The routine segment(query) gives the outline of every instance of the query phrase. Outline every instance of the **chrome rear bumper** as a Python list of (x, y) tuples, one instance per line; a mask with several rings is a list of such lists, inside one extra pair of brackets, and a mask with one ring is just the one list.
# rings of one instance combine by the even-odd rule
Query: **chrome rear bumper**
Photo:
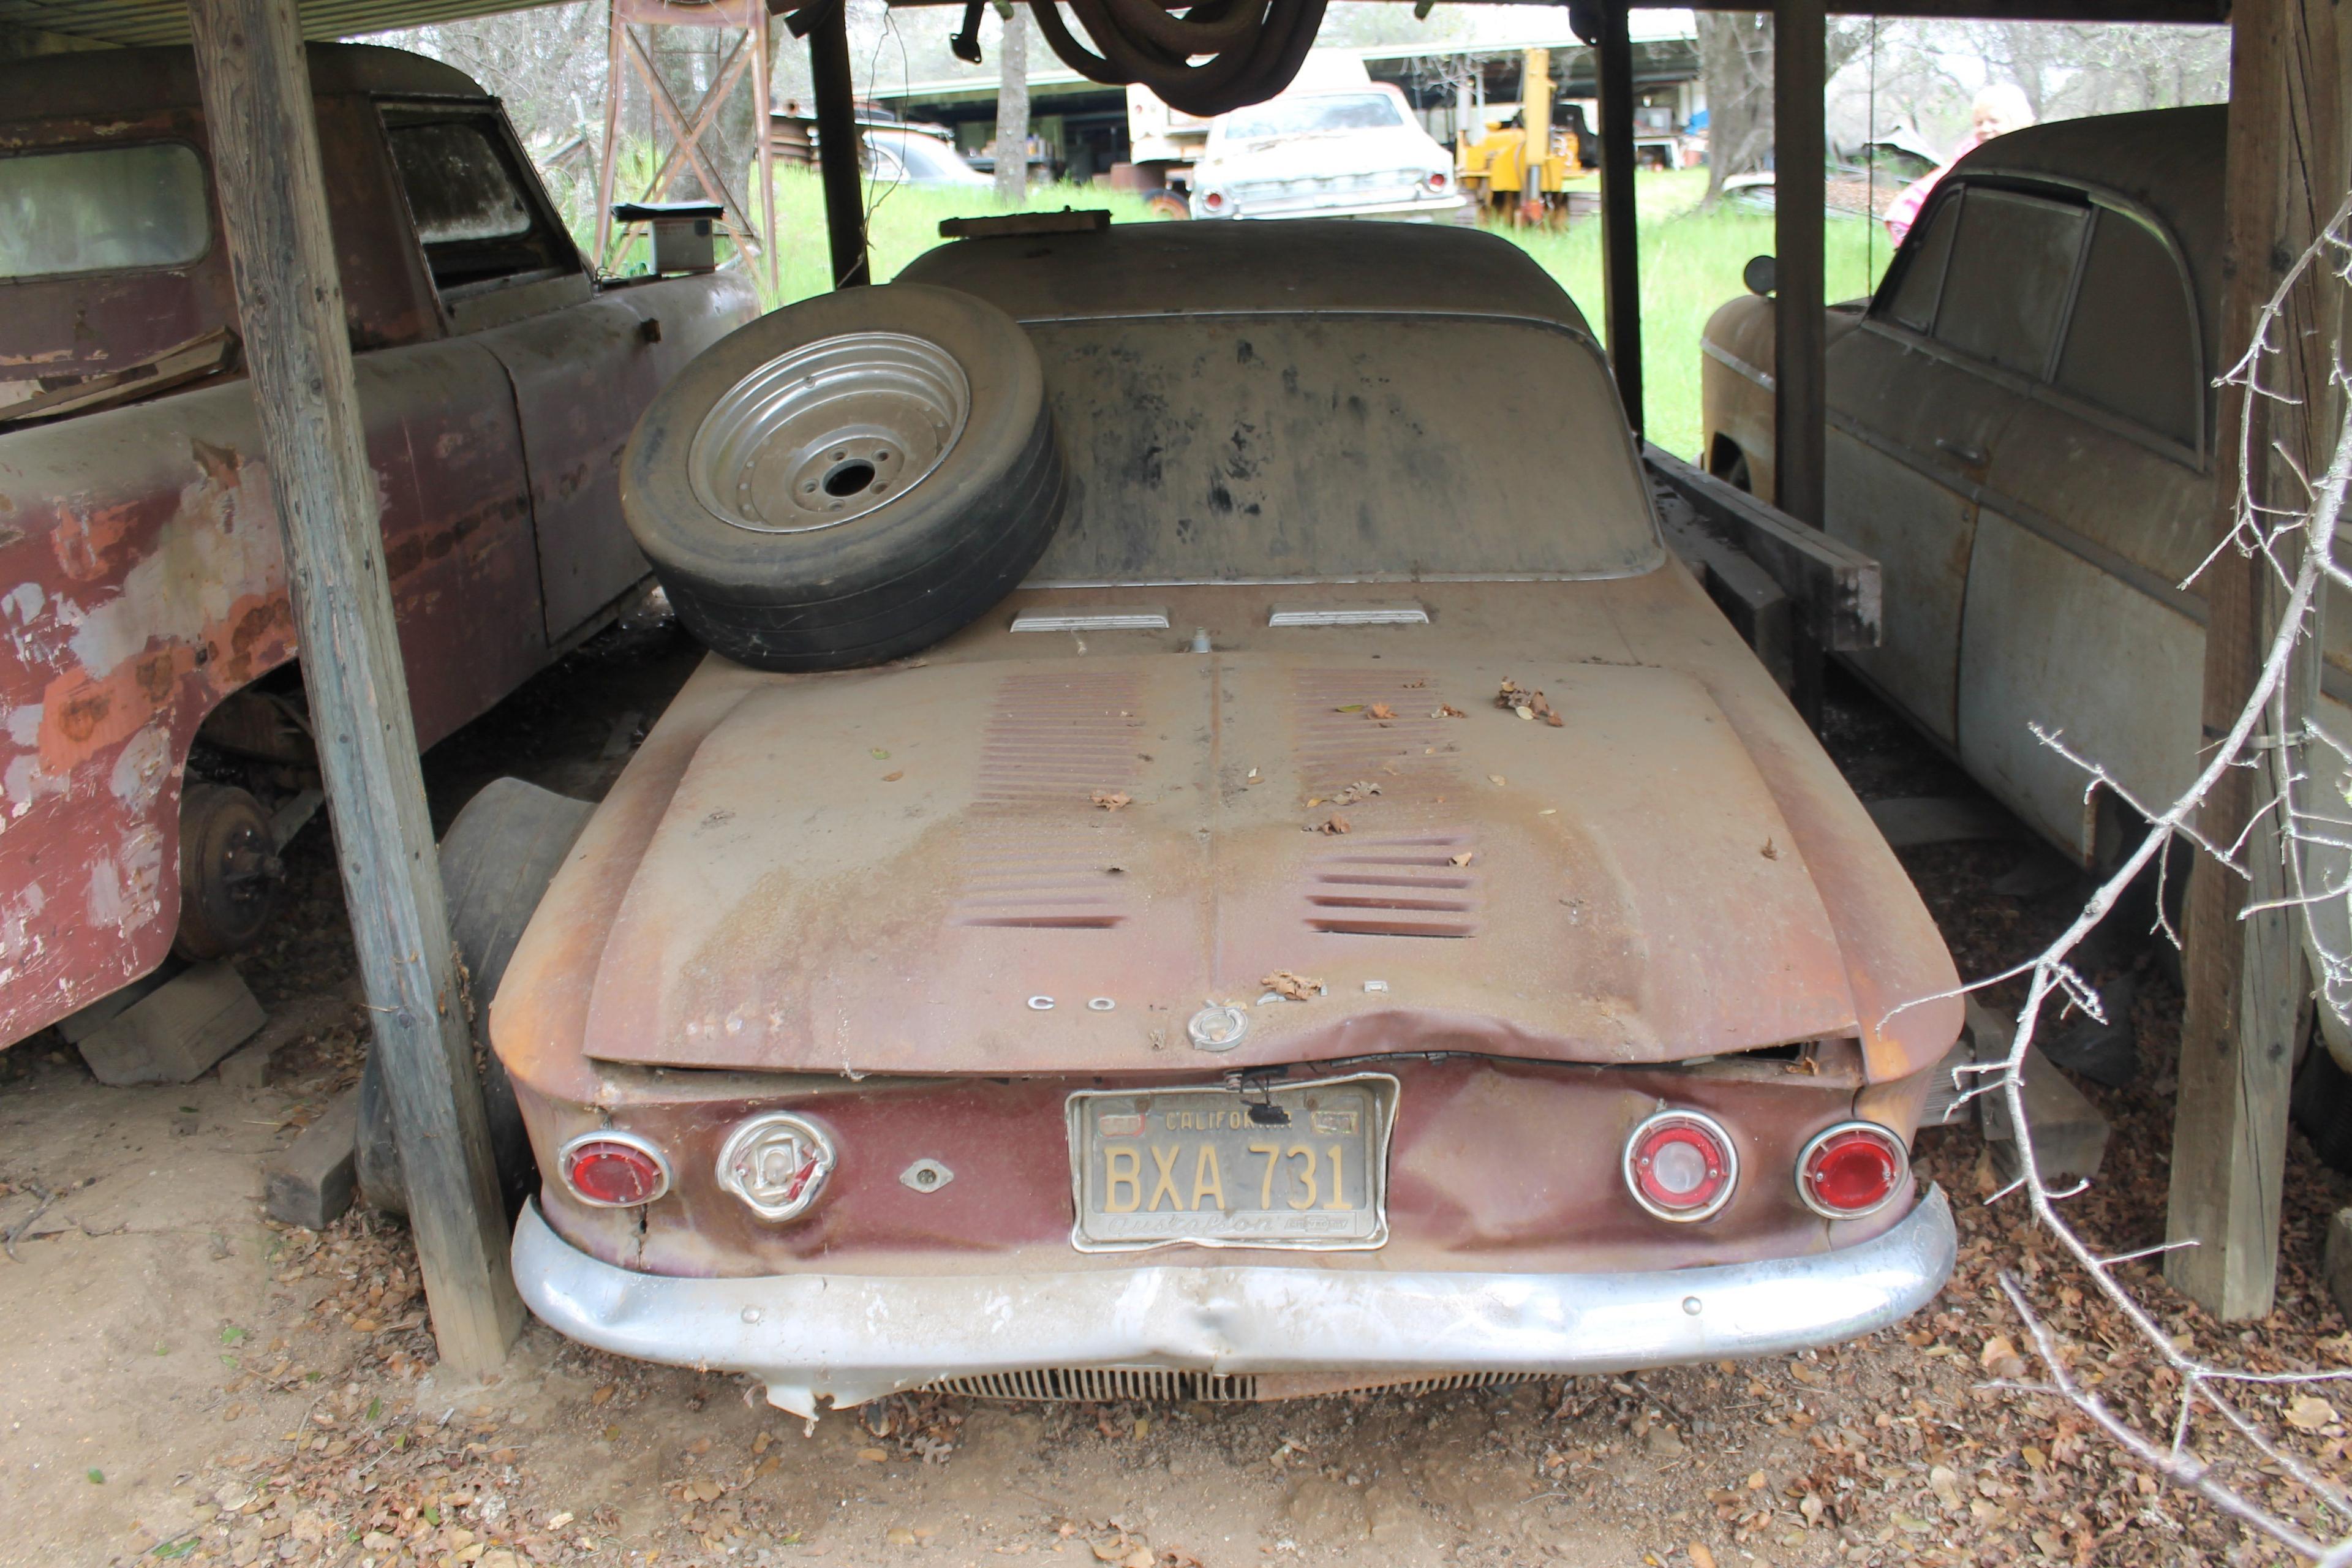
[(1648, 1273), (1544, 1275), (1241, 1266), (1140, 1266), (1032, 1275), (867, 1277), (822, 1274), (697, 1279), (640, 1274), (592, 1258), (559, 1237), (531, 1204), (517, 1224), (512, 1265), (522, 1297), (541, 1319), (575, 1341), (637, 1359), (748, 1373), (765, 1381), (771, 1403), (803, 1416), (930, 1383), (1045, 1367), (1179, 1368), (1226, 1373), (1341, 1373), (1372, 1384), (1462, 1373), (1558, 1374), (1618, 1372), (1677, 1363), (1757, 1357), (1852, 1339), (1899, 1321), (1934, 1297), (1955, 1264), (1955, 1229), (1945, 1194), (1933, 1187), (1897, 1226), (1869, 1242), (1801, 1258)]

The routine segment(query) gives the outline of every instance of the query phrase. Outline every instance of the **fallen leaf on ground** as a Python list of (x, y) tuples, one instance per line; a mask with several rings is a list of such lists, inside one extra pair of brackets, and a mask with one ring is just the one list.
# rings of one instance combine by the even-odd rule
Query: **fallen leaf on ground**
[(1305, 1001), (1327, 991), (1322, 980), (1300, 975), (1286, 970), (1278, 971), (1263, 977), (1260, 984), (1291, 1001)]
[(2337, 1420), (2337, 1414), (2327, 1401), (2312, 1395), (2304, 1395), (2296, 1398), (2287, 1407), (2285, 1416), (2286, 1422), (2299, 1430), (2306, 1432), (2317, 1431)]
[(1716, 1559), (1710, 1548), (1702, 1542), (1691, 1542), (1685, 1550), (1695, 1568), (1717, 1568)]
[(887, 1456), (883, 1449), (873, 1447), (859, 1449), (857, 1457), (861, 1461), (878, 1464), (887, 1462)]
[(1115, 811), (1130, 805), (1131, 797), (1124, 792), (1108, 791), (1097, 789), (1092, 792), (1089, 798), (1093, 804), (1107, 811)]
[(2025, 1364), (2013, 1343), (2005, 1336), (1997, 1334), (1988, 1339), (1980, 1352), (1979, 1361), (1983, 1368), (1993, 1376), (1999, 1378), (2014, 1378), (2024, 1374)]

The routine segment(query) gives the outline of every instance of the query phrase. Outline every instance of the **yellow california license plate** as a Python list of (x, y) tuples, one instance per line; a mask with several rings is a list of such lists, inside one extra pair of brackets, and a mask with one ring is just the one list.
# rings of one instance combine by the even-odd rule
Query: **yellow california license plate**
[(1082, 1251), (1126, 1250), (1178, 1244), (1294, 1248), (1371, 1248), (1386, 1241), (1385, 1161), (1399, 1085), (1388, 1074), (1366, 1074), (1293, 1085), (1075, 1092), (1066, 1101), (1077, 1215), (1072, 1243)]

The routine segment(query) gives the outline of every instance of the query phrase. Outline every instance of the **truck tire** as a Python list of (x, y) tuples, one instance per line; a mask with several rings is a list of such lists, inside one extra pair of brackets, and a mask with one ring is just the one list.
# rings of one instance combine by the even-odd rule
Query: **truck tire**
[(1020, 325), (998, 308), (956, 290), (913, 284), (850, 289), (800, 302), (742, 327), (693, 361), (646, 409), (621, 459), (620, 491), (625, 517), (684, 626), (709, 648), (748, 667), (778, 671), (825, 670), (881, 662), (930, 645), (974, 620), (1014, 587), (1045, 550), (1065, 504), (1064, 472), (1036, 353)]
[[(477, 1026), (476, 1064), (501, 1189), (512, 1213), (528, 1195), (536, 1179), (533, 1159), (510, 1080), (487, 1040), (488, 1010), (520, 934), (593, 810), (591, 804), (553, 794), (518, 778), (496, 779), (473, 797), (454, 820), (437, 852), (453, 934), (467, 971)], [(389, 1094), (376, 1053), (372, 1048), (362, 1071), (356, 1167), (362, 1194), (371, 1205), (388, 1213), (406, 1214), (407, 1203)]]

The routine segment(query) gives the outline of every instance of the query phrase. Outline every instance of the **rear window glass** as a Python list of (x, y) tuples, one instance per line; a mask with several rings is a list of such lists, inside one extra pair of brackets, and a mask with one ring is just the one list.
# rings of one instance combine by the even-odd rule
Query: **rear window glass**
[(0, 157), (0, 278), (28, 279), (93, 271), (173, 267), (195, 260), (209, 248), (210, 230), (204, 165), (192, 147), (173, 142)]
[(2185, 446), (2196, 446), (2202, 408), (2199, 341), (2183, 275), (2160, 237), (2126, 214), (2102, 208), (2099, 212), (2060, 364), (2056, 384), (2075, 396)]
[(2009, 190), (1973, 184), (1968, 189), (1935, 321), (1934, 336), (1959, 351), (2020, 374), (2038, 378), (2047, 372), (2088, 216), (2087, 208)]
[(427, 246), (494, 240), (527, 235), (532, 224), (528, 205), (488, 138), (480, 127), (458, 121), (394, 127), (391, 132), (392, 148), (421, 241)]
[(1656, 564), (1661, 546), (1612, 382), (1599, 352), (1578, 335), (1532, 323), (1463, 318), (1247, 314), (1028, 322), (1044, 359), (1062, 446), (1081, 482), (1033, 580), (1049, 583), (1172, 583), (1398, 578), (1469, 574), (1600, 577), (1633, 574)]
[(1958, 222), (1964, 192), (1955, 190), (1937, 204), (1927, 226), (1913, 247), (1885, 312), (1900, 324), (1924, 333), (1932, 331), (1937, 303)]
[(1274, 101), (1229, 114), (1225, 119), (1220, 134), (1226, 141), (1259, 140), (1297, 134), (1391, 128), (1402, 123), (1397, 102), (1382, 93), (1319, 96)]

